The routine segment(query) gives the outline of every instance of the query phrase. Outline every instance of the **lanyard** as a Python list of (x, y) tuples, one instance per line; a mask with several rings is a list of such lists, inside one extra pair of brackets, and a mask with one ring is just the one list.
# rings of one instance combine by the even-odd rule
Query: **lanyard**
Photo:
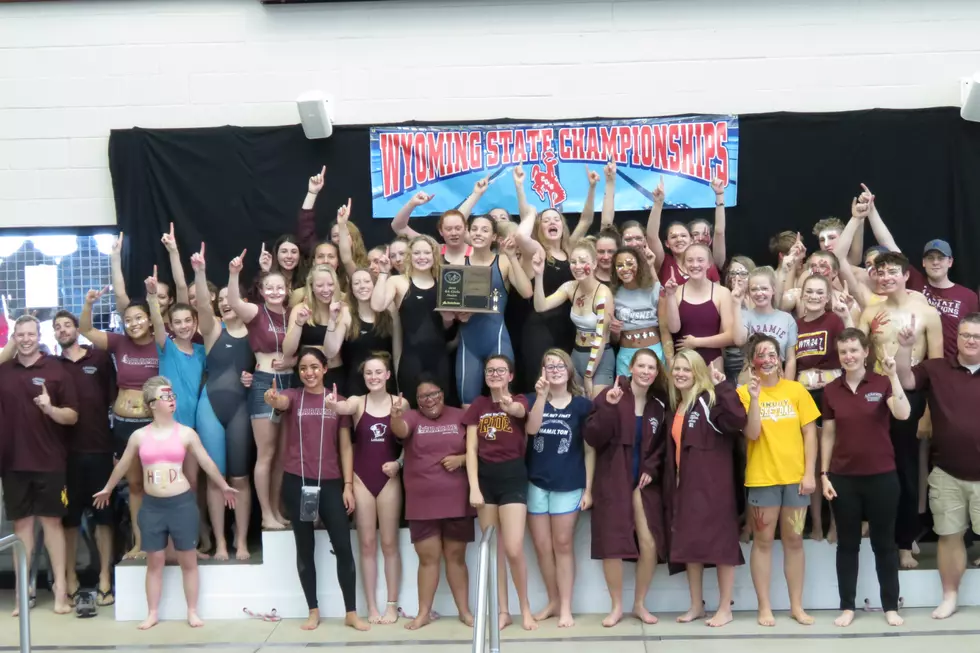
[[(301, 465), (301, 473), (303, 480), (303, 485), (306, 485), (305, 469), (303, 449), (303, 409), (305, 401), (306, 388), (302, 389), (299, 408), (297, 416), (299, 427), (299, 438)], [(326, 409), (324, 405), (321, 409), (321, 417), (319, 449), (319, 456), (317, 480), (317, 487), (319, 487), (322, 476), (322, 452)]]

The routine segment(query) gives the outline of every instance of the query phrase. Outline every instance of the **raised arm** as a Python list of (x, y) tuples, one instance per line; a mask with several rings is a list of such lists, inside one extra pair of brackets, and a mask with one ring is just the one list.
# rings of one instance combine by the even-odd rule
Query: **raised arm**
[(677, 285), (673, 269), (671, 269), (671, 275), (663, 286), (664, 290), (663, 298), (665, 303), (664, 310), (667, 328), (670, 334), (680, 333), (681, 328), (681, 322), (679, 312), (679, 308), (676, 297), (676, 293)]
[(161, 240), (168, 253), (169, 262), (174, 283), (175, 300), (179, 303), (188, 303), (189, 299), (188, 286), (180, 258), (178, 249), (174, 233), (174, 225), (172, 221), (170, 224), (170, 231), (162, 236)]
[(324, 352), (328, 359), (332, 359), (339, 354), (348, 332), (351, 322), (351, 315), (349, 309), (346, 305), (340, 305), (339, 302), (333, 302), (330, 307), (330, 315), (326, 327), (326, 333), (324, 341)]
[(726, 227), (726, 216), (724, 200), (724, 187), (721, 179), (716, 178), (711, 183), (711, 187), (715, 194), (715, 202), (714, 223), (712, 241), (712, 248), (713, 260), (716, 266), (719, 270), (723, 268), (727, 260)]
[(277, 384), (278, 375), (273, 375), (272, 387), (264, 393), (263, 398), (264, 402), (271, 407), (281, 412), (287, 411), (290, 406), (290, 401), (289, 397), (280, 393)]
[(868, 216), (868, 220), (875, 238), (879, 245), (886, 247), (890, 251), (897, 252), (901, 252), (900, 248), (878, 212), (874, 196), (863, 183), (862, 186), (863, 190), (862, 199), (866, 195), (870, 197), (869, 203), (870, 209)]
[(417, 237), (420, 234), (410, 227), (408, 225), (411, 215), (415, 209), (431, 201), (434, 195), (429, 195), (421, 191), (412, 196), (408, 201), (396, 214), (391, 223), (392, 230), (398, 235), (404, 236), (410, 239)]
[(196, 295), (199, 299), (197, 312), (198, 318), (199, 330), (205, 341), (213, 345), (220, 333), (220, 326), (209, 301), (203, 309), (203, 299), (211, 296), (207, 285), (205, 255), (205, 243), (202, 241), (200, 251), (191, 255), (191, 265), (195, 275), (194, 284), (195, 282)]
[[(108, 337), (106, 333), (93, 327), (92, 308), (95, 302), (99, 300), (109, 289), (108, 286), (99, 291), (93, 289), (88, 291), (86, 295), (83, 307), (79, 320), (79, 332), (96, 347), (104, 351), (109, 349)], [(123, 314), (124, 310), (119, 310), (120, 314)]]
[(248, 303), (241, 297), (239, 277), (242, 270), (244, 260), (247, 250), (243, 250), (241, 255), (233, 259), (229, 264), (228, 293), (227, 297), (229, 305), (239, 318), (246, 324), (250, 323), (258, 314), (258, 307), (254, 304)]
[(165, 349), (166, 343), (169, 338), (164, 321), (157, 296), (157, 265), (153, 266), (153, 274), (144, 281), (145, 285), (147, 297), (147, 301), (150, 311), (150, 316), (154, 331), (154, 338), (157, 345), (161, 352)]
[(487, 190), (491, 182), (489, 177), (485, 177), (475, 182), (472, 192), (458, 208), (459, 212), (463, 215), (464, 220), (468, 220), (476, 205)]
[(896, 374), (904, 390), (916, 390), (916, 379), (912, 369), (911, 361), (912, 347), (915, 341), (915, 316), (913, 313), (912, 318), (911, 325), (902, 328), (898, 334), (898, 342), (899, 346), (895, 354)]
[(533, 285), (517, 256), (517, 250), (516, 239), (512, 236), (507, 238), (500, 244), (499, 248), (505, 254), (506, 258), (500, 262), (501, 273), (506, 283), (517, 290), (520, 295), (526, 299), (533, 297)]
[(339, 240), (338, 248), (341, 261), (349, 277), (359, 268), (354, 258), (353, 250), (352, 239), (348, 225), (348, 221), (351, 215), (352, 199), (348, 198), (347, 204), (340, 207), (337, 212), (337, 221)]
[(899, 378), (896, 359), (891, 357), (886, 357), (881, 363), (882, 368), (889, 380), (892, 394), (887, 401), (888, 408), (895, 419), (903, 421), (909, 418), (911, 414), (911, 409), (910, 402)]
[(332, 387), (327, 389), (328, 391), (324, 396), (324, 404), (326, 409), (332, 410), (338, 415), (350, 416), (355, 414), (364, 407), (364, 397), (360, 396), (353, 396), (341, 401), (337, 400), (339, 396), (337, 390), (337, 386), (335, 382)]
[[(615, 168), (612, 175), (605, 173), (605, 183), (600, 222), (600, 231), (607, 228), (614, 226), (615, 214), (615, 183), (616, 179)], [(592, 194), (599, 178), (598, 172), (590, 171), (586, 165), (590, 188), (589, 193)], [(591, 203), (586, 206), (592, 207)]]
[(540, 254), (536, 254), (531, 266), (534, 266), (535, 277), (533, 303), (535, 311), (540, 312), (545, 312), (551, 310), (560, 306), (567, 301), (571, 301), (570, 290), (575, 282), (566, 282), (561, 285), (556, 292), (546, 297), (544, 291), (543, 269), (544, 265), (543, 258)]
[(110, 259), (111, 267), (111, 284), (116, 300), (116, 310), (121, 316), (131, 302), (126, 291), (125, 279), (123, 274), (121, 257), (124, 240), (124, 233), (120, 231), (118, 236), (114, 242), (112, 247)]
[(545, 378), (544, 370), (542, 370), (541, 376), (537, 381), (535, 385), (535, 401), (527, 415), (525, 426), (525, 431), (528, 436), (532, 436), (537, 434), (541, 427), (543, 419), (543, 413), (547, 404), (548, 392), (548, 384)]
[[(596, 182), (592, 182), (592, 172), (587, 173), (588, 189), (584, 205), (578, 221), (569, 238), (569, 247), (574, 248), (580, 239), (586, 236), (594, 221), (594, 207)], [(615, 166), (614, 162), (606, 165), (607, 171), (607, 179), (609, 174), (608, 170), (610, 165)], [(614, 166), (612, 171), (613, 179), (613, 183), (615, 180), (615, 168)]]
[(759, 398), (761, 387), (761, 382), (758, 376), (752, 371), (751, 376), (747, 389), (749, 396), (749, 405), (747, 411), (747, 418), (745, 427), (743, 431), (745, 437), (751, 440), (758, 440), (761, 435), (761, 412)]
[(282, 353), (284, 358), (289, 359), (295, 356), (298, 351), (303, 327), (311, 317), (311, 310), (304, 302), (290, 312), (287, 331), (282, 343)]
[(663, 175), (661, 175), (658, 185), (653, 192), (653, 203), (648, 218), (646, 229), (646, 238), (649, 246), (656, 256), (654, 274), (658, 274), (664, 262), (665, 254), (663, 243), (660, 238), (660, 233), (662, 214), (665, 198), (665, 188)]

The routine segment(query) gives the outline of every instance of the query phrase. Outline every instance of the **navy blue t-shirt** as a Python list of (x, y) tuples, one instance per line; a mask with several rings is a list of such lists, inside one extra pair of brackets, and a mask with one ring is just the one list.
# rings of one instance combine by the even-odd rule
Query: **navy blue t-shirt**
[[(592, 402), (583, 396), (574, 396), (566, 408), (556, 409), (550, 402), (546, 403), (541, 426), (537, 434), (528, 437), (527, 459), (528, 477), (531, 483), (545, 491), (566, 492), (585, 488), (586, 480), (582, 431), (586, 419), (592, 408)], [(528, 404), (533, 407), (537, 396), (532, 393), (527, 395)]]

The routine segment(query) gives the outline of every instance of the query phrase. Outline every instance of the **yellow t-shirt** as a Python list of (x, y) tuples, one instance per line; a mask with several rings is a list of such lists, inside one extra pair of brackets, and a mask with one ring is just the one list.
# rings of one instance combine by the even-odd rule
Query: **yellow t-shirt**
[[(805, 454), (802, 427), (814, 421), (821, 415), (810, 394), (801, 383), (782, 378), (776, 385), (770, 387), (762, 386), (759, 399), (761, 420), (761, 433), (758, 440), (748, 440), (745, 487), (762, 487), (801, 483), (805, 470)], [(736, 390), (747, 412), (751, 401), (747, 386), (742, 385)]]

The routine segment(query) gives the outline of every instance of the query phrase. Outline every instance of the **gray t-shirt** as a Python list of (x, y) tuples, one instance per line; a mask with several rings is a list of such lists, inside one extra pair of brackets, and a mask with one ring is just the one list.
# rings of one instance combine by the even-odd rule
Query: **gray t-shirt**
[(742, 319), (750, 337), (757, 332), (773, 337), (780, 344), (780, 357), (785, 362), (788, 349), (796, 347), (798, 332), (795, 318), (789, 313), (779, 310), (763, 313), (758, 312), (754, 309), (742, 310)]

